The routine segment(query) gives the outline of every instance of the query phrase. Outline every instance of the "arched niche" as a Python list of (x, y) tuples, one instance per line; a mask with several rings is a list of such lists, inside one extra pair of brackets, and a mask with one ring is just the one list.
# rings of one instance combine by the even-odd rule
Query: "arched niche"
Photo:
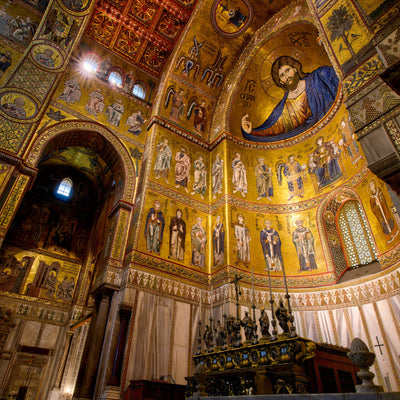
[(134, 164), (126, 148), (114, 133), (98, 123), (82, 121), (68, 121), (56, 124), (40, 133), (27, 151), (27, 164), (32, 167), (36, 167), (42, 157), (55, 149), (73, 146), (82, 146), (90, 148), (102, 157), (112, 170), (115, 179), (119, 179), (117, 174), (121, 174), (121, 191), (119, 200), (129, 203), (133, 203), (136, 180), (136, 173)]
[[(377, 247), (368, 223), (367, 217), (361, 201), (357, 193), (350, 189), (346, 188), (336, 189), (326, 197), (318, 208), (317, 215), (317, 222), (319, 229), (321, 241), (328, 266), (335, 274), (338, 281), (342, 278), (347, 271), (377, 262), (376, 256), (377, 252)], [(353, 247), (358, 243), (358, 248)]]
[[(115, 135), (99, 124), (79, 121), (72, 121), (55, 125), (39, 134), (27, 152), (27, 164), (38, 169), (38, 175), (30, 191), (24, 195), (11, 227), (5, 239), (1, 257), (0, 270), (10, 275), (10, 283), (2, 288), (10, 292), (57, 301), (62, 301), (73, 304), (78, 295), (84, 302), (93, 287), (96, 276), (102, 276), (107, 270), (111, 256), (115, 265), (121, 265), (124, 248), (121, 239), (128, 230), (136, 177), (134, 165), (125, 147)], [(67, 178), (71, 181), (73, 190), (87, 189), (80, 192), (79, 198), (61, 199), (55, 195), (55, 187)], [(50, 267), (55, 263), (59, 263), (61, 268), (55, 269)], [(93, 162), (93, 169), (88, 171), (88, 163)], [(99, 175), (106, 177), (103, 181), (97, 179)], [(85, 162), (78, 163), (85, 157)], [(114, 250), (115, 242), (118, 250)]]
[(305, 72), (310, 72), (323, 65), (333, 65), (333, 57), (324, 49), (315, 20), (307, 4), (302, 2), (296, 2), (288, 6), (266, 22), (264, 26), (256, 32), (225, 81), (221, 93), (225, 93), (220, 97), (215, 110), (211, 128), (211, 141), (216, 140), (221, 133), (228, 132), (239, 139), (244, 140), (241, 130), (241, 118), (249, 113), (254, 127), (263, 122), (283, 96), (283, 91), (274, 84), (271, 75), (271, 65), (276, 58), (285, 55), (300, 60)]

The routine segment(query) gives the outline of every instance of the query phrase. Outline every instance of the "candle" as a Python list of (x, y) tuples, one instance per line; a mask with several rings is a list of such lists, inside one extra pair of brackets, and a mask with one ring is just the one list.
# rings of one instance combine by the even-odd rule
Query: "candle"
[(225, 314), (225, 282), (224, 282), (222, 287), (223, 289), (223, 299), (222, 312), (222, 316), (226, 315)]
[(211, 286), (210, 297), (210, 321), (212, 317), (213, 299), (212, 294), (213, 288), (212, 284)]
[(202, 301), (202, 295), (200, 287), (199, 290), (199, 299), (200, 297), (199, 304), (199, 308), (200, 306), (199, 313), (199, 321), (201, 321), (201, 317)]
[(254, 278), (253, 267), (252, 270), (252, 288), (253, 302), (253, 306), (255, 303), (255, 299), (254, 284)]

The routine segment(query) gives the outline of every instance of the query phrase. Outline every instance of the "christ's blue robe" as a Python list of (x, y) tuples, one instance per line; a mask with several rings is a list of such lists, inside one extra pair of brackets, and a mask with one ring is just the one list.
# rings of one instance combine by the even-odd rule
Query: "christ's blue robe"
[[(283, 111), (289, 92), (287, 91), (282, 99), (277, 105), (263, 124), (253, 129), (251, 134), (247, 133), (242, 129), (242, 133), (244, 138), (251, 141), (264, 142), (269, 142), (281, 140), (293, 137), (309, 129), (323, 117), (332, 105), (336, 97), (339, 85), (339, 80), (333, 68), (329, 66), (322, 66), (312, 72), (304, 78), (306, 85), (305, 89), (308, 103), (312, 114), (303, 124), (290, 131), (277, 135), (263, 136), (262, 131), (272, 127), (277, 122)], [(255, 134), (252, 132), (260, 132)]]

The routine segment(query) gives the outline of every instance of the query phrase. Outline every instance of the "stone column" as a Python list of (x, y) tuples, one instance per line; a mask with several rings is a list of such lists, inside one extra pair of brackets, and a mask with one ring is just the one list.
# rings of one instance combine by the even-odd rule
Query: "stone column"
[(74, 396), (75, 399), (91, 399), (95, 385), (99, 361), (101, 353), (103, 340), (107, 323), (111, 297), (114, 292), (106, 288), (102, 288), (96, 295), (97, 299), (96, 306), (97, 311), (95, 320), (92, 323), (85, 347), (85, 351), (81, 361), (80, 372), (81, 378), (76, 388)]
[(111, 377), (109, 383), (110, 386), (119, 386), (120, 382), (124, 350), (126, 341), (126, 337), (128, 332), (129, 322), (132, 311), (131, 307), (122, 306), (119, 313), (120, 319), (120, 326), (117, 347), (114, 359), (113, 367)]
[(20, 162), (14, 157), (9, 156), (5, 159), (7, 163), (3, 163), (4, 158), (0, 151), (0, 178), (3, 178), (3, 182), (0, 186), (0, 249), (13, 219), (24, 196), (30, 185), (33, 181), (36, 173), (33, 169), (23, 168), (23, 171), (18, 171), (17, 167), (11, 164), (17, 164), (20, 168)]

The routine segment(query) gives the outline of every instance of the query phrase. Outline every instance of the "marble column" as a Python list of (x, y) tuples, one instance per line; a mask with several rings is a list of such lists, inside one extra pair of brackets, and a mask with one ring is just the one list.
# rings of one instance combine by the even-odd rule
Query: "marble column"
[(119, 386), (122, 367), (124, 348), (125, 348), (126, 338), (128, 331), (130, 317), (132, 312), (132, 308), (127, 308), (123, 306), (120, 310), (119, 314), (120, 318), (120, 326), (117, 347), (114, 359), (112, 372), (111, 377), (109, 383), (110, 386)]
[(81, 363), (81, 379), (76, 388), (74, 396), (75, 399), (91, 399), (96, 381), (98, 366), (101, 353), (104, 335), (109, 313), (110, 301), (113, 291), (107, 289), (103, 289), (97, 293), (97, 311), (95, 320), (92, 323), (85, 347), (85, 351)]

